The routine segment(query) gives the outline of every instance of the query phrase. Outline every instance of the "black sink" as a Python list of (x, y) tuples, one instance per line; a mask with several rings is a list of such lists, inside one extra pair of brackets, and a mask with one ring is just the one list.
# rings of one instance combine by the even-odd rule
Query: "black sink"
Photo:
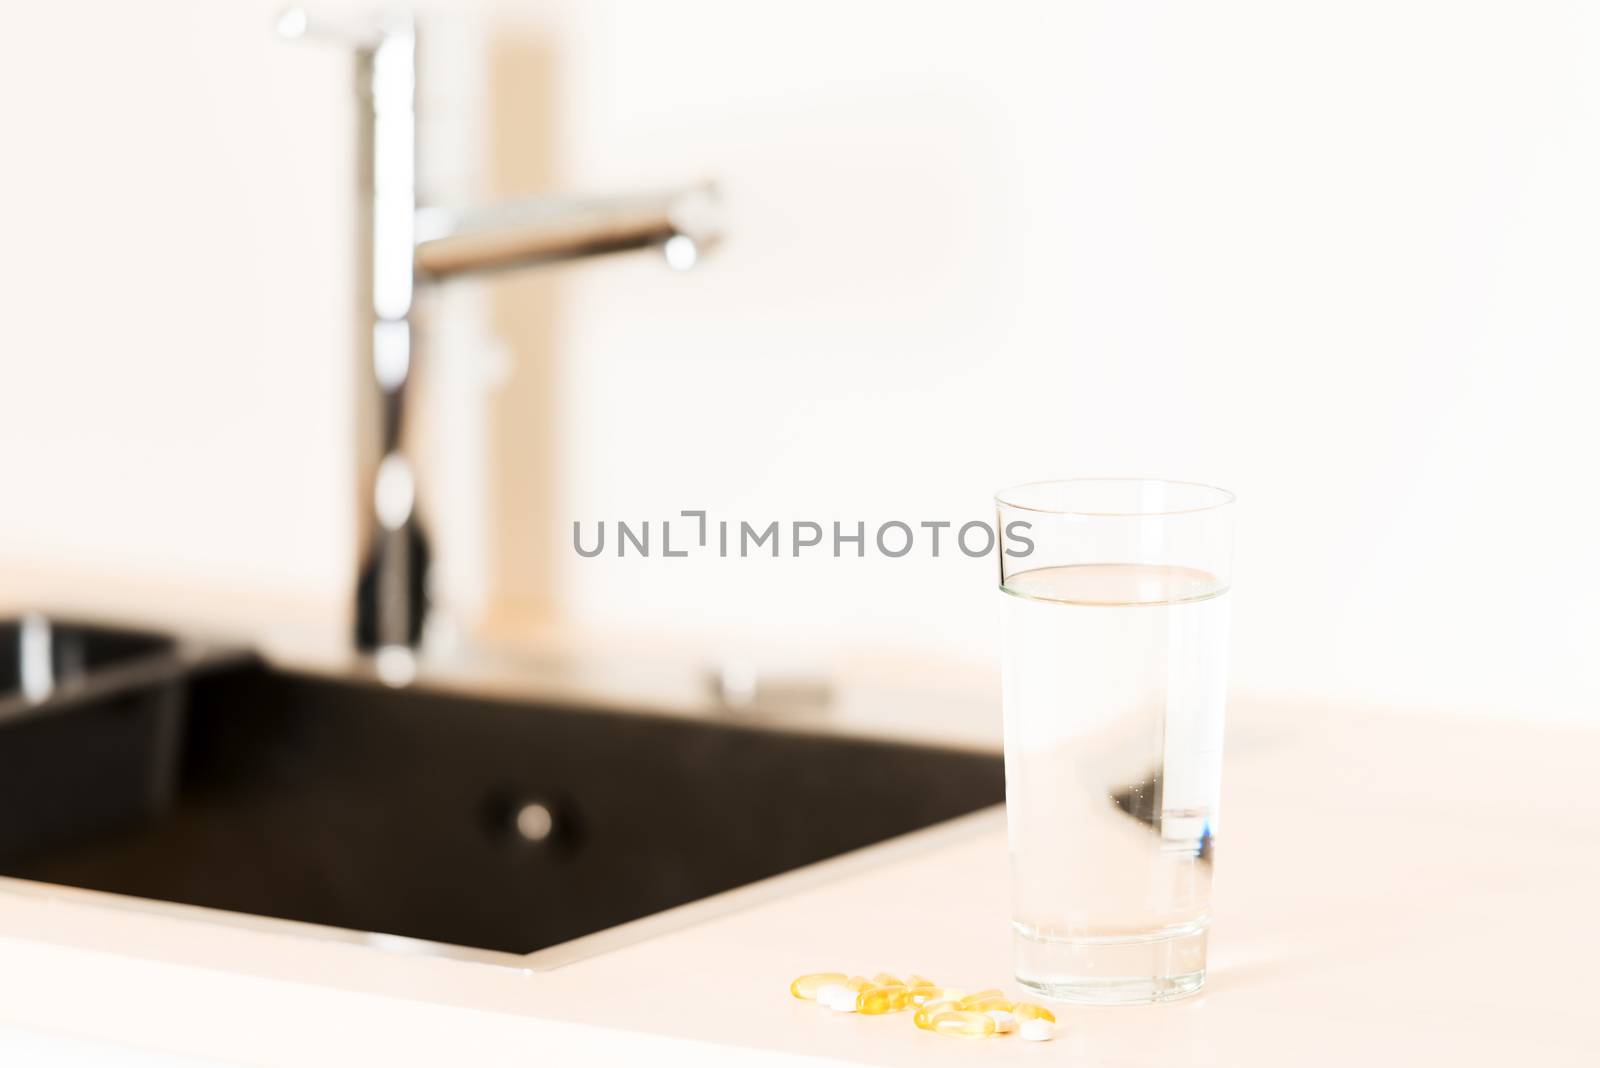
[[(65, 707), (43, 718), (53, 732), (42, 742), (22, 731), (32, 720), (0, 724), (0, 763), (36, 767), (32, 798), (12, 797), (0, 813), (0, 874), (162, 900), (515, 953), (529, 952), (988, 806), (1004, 799), (999, 756), (651, 715), (574, 709), (279, 671), (251, 657), (184, 673), (178, 682), (177, 725), (158, 732), (172, 752), (128, 745), (125, 761), (155, 761), (161, 783), (141, 783), (138, 804), (101, 797), (119, 816), (34, 834), (61, 769), (88, 753), (114, 769), (118, 725), (139, 711)], [(129, 775), (77, 776), (75, 791), (128, 789)]]
[(176, 644), (163, 635), (85, 624), (65, 624), (37, 615), (20, 619), (0, 620), (0, 709), (5, 708), (4, 696), (42, 687), (50, 689), (74, 686), (113, 667), (139, 662), (170, 653)]

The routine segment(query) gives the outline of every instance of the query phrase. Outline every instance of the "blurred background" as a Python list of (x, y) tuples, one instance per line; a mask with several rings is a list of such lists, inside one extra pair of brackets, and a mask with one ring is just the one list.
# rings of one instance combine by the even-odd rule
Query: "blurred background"
[[(1590, 543), (1600, 519), (1594, 481), (1600, 243), (1600, 9), (1579, 3), (1117, 4), (736, 3), (731, 0), (544, 0), (423, 7), (421, 186), (439, 203), (539, 191), (625, 191), (714, 177), (726, 196), (728, 239), (688, 274), (636, 255), (450, 286), (424, 367), (420, 488), (436, 539), (442, 608), (457, 630), (517, 649), (580, 640), (845, 669), (868, 661), (913, 678), (960, 670), (987, 686), (998, 652), (995, 563), (961, 557), (582, 559), (570, 547), (573, 522), (664, 520), (692, 508), (732, 521), (990, 519), (992, 491), (1016, 481), (1065, 475), (1138, 474), (1202, 480), (1234, 488), (1241, 500), (1233, 661), (1235, 690), (1532, 720), (1600, 723)], [(28, 5), (2, 39), (5, 339), (0, 409), (0, 574), (30, 596), (240, 632), (269, 617), (346, 636), (356, 559), (353, 73), (343, 48), (274, 38), (274, 2)]]

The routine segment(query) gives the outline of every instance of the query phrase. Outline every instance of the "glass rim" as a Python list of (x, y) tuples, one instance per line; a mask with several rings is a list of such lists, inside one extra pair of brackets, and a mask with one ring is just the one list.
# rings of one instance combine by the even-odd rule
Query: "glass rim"
[[(995, 493), (993, 499), (999, 507), (1045, 515), (1088, 518), (1155, 518), (1188, 515), (1217, 510), (1232, 505), (1237, 499), (1233, 492), (1209, 483), (1153, 477), (1100, 476), (1035, 480), (1010, 486)], [(1109, 483), (1144, 484), (1181, 487), (1192, 490), (1202, 490), (1217, 495), (1217, 500), (1193, 507), (1134, 511), (1092, 511), (1079, 508), (1047, 507), (1019, 503), (1007, 498), (1023, 491), (1042, 487), (1105, 484)]]

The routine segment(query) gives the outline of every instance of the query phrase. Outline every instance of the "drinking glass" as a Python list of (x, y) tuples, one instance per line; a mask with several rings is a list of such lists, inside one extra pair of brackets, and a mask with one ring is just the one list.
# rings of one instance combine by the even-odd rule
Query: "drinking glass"
[(1147, 479), (1076, 479), (1026, 484), (997, 494), (1005, 623), (1003, 666), (1006, 780), (1016, 974), (1020, 983), (1046, 997), (1094, 1003), (1158, 1002), (1196, 993), (1204, 983), (1220, 787), (1234, 495), (1204, 484)]

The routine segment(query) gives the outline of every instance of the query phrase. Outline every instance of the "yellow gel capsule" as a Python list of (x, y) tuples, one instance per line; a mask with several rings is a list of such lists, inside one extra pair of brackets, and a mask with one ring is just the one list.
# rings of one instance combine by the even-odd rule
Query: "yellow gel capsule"
[(877, 986), (862, 992), (858, 995), (857, 1012), (866, 1015), (884, 1014), (903, 1010), (908, 1004), (906, 987), (897, 986)]
[(996, 1010), (1010, 1012), (1013, 1008), (1013, 1002), (1004, 997), (995, 997), (985, 998), (974, 1003), (968, 1004), (969, 999), (963, 999), (959, 1004), (959, 1008), (963, 1011), (969, 1011), (985, 1013)]
[(847, 977), (844, 973), (815, 973), (799, 977), (791, 983), (790, 991), (795, 998), (806, 1000), (815, 1000), (819, 989), (824, 986), (835, 984), (845, 984)]
[(1052, 1023), (1056, 1023), (1056, 1017), (1049, 1009), (1037, 1004), (1025, 1002), (1018, 1002), (1012, 1009), (1013, 1014), (1020, 1020), (1031, 1019), (1042, 1019)]
[(844, 985), (859, 993), (870, 988), (875, 985), (869, 980), (863, 977), (855, 976), (845, 980)]
[(931, 1029), (939, 1034), (969, 1038), (986, 1038), (996, 1033), (996, 1021), (984, 1013), (965, 1011), (951, 1011), (942, 1013), (934, 1018)]
[(905, 986), (908, 985), (896, 977), (888, 973), (877, 973), (872, 980), (873, 984), (880, 987), (889, 986)]
[(957, 988), (930, 986), (911, 986), (909, 990), (909, 997), (912, 1003), (918, 1005), (941, 1001), (957, 1002), (964, 996), (965, 992)]
[(966, 996), (960, 1000), (960, 1009), (964, 1011), (972, 1009), (980, 1002), (995, 998), (1003, 998), (1004, 992), (996, 987), (979, 991)]
[(921, 1029), (933, 1030), (933, 1020), (944, 1013), (956, 1011), (956, 1001), (938, 1001), (925, 1004), (918, 1008), (913, 1018), (916, 1026)]
[(906, 985), (909, 987), (930, 987), (938, 985), (932, 980), (927, 978), (913, 973), (907, 976)]

